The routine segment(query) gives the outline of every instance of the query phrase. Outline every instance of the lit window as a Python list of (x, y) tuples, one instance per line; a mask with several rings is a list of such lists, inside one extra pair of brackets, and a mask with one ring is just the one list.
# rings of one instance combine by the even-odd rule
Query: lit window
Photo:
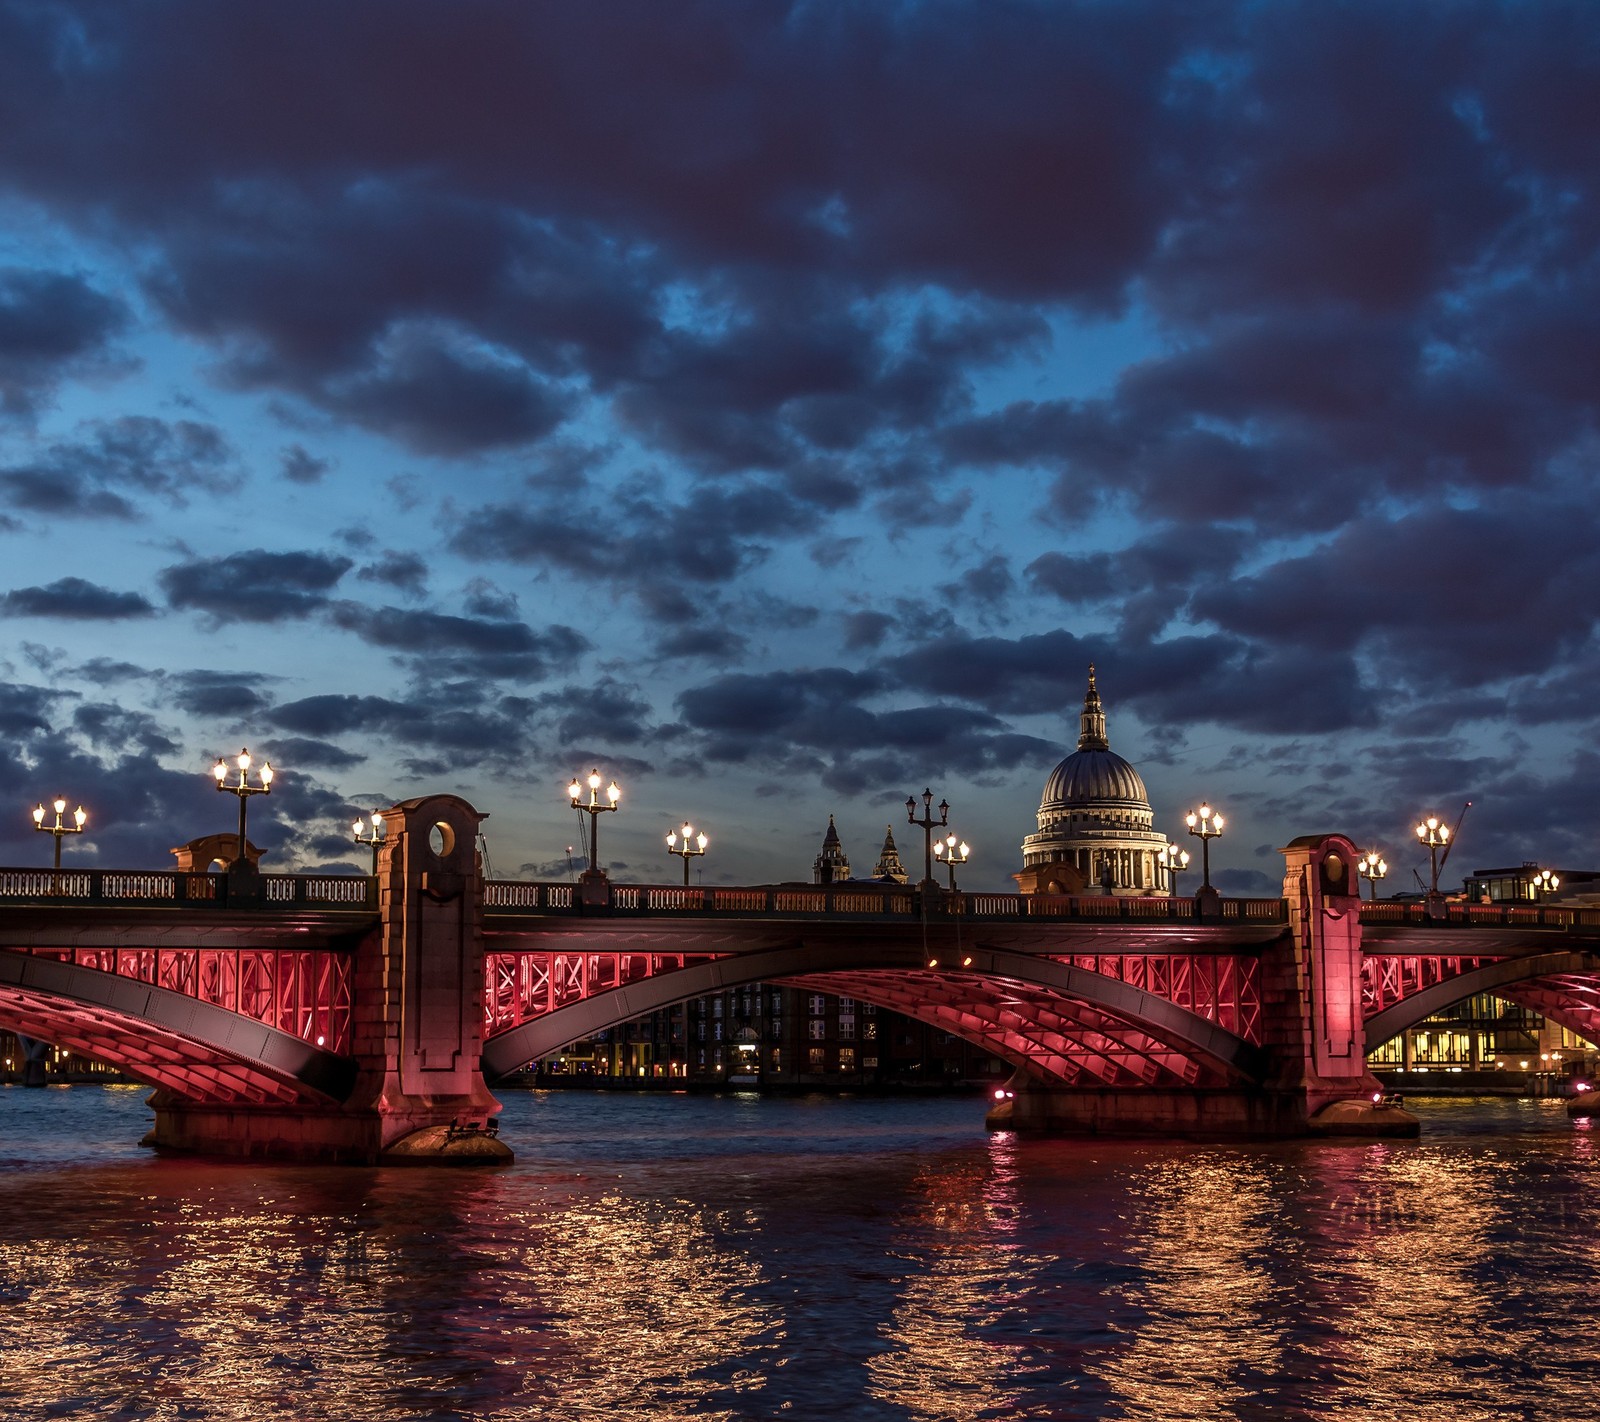
[(839, 1052), (839, 1070), (845, 1072), (853, 1072), (856, 1068), (856, 1055), (854, 1047), (840, 1047)]
[(819, 1073), (825, 1069), (825, 1049), (820, 1047), (813, 1047), (808, 1049), (808, 1070)]

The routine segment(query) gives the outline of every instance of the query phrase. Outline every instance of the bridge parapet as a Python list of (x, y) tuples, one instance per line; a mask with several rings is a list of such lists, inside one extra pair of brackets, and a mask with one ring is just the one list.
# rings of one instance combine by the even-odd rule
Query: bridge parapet
[(1600, 908), (1506, 903), (1483, 904), (1447, 903), (1443, 913), (1430, 916), (1424, 902), (1407, 903), (1363, 901), (1360, 912), (1361, 922), (1374, 925), (1407, 924), (1437, 928), (1522, 927), (1600, 928)]
[[(848, 885), (747, 887), (612, 885), (609, 905), (583, 904), (572, 883), (487, 881), (484, 886), (484, 909), (489, 916), (516, 913), (641, 916), (678, 915), (778, 918), (872, 918), (903, 922), (916, 917), (922, 909), (921, 895), (915, 889), (879, 889)], [(1080, 921), (1225, 921), (1260, 924), (1288, 923), (1288, 905), (1284, 899), (1222, 899), (1216, 913), (1202, 913), (1193, 898), (1029, 895), (997, 893), (940, 893), (927, 904), (932, 916), (991, 922), (1028, 922), (1042, 919)]]
[(267, 910), (313, 906), (325, 910), (375, 911), (378, 903), (375, 880), (365, 876), (308, 875), (262, 875), (257, 882), (262, 886), (242, 903), (229, 904), (228, 875), (167, 870), (65, 869), (0, 868), (0, 902), (13, 905), (79, 907), (90, 905), (263, 909)]

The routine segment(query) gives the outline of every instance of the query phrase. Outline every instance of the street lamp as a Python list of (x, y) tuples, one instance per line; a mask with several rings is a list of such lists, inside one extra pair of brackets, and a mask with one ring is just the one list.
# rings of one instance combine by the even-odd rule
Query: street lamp
[(67, 806), (67, 799), (58, 796), (53, 802), (54, 824), (45, 824), (46, 808), (43, 803), (38, 804), (32, 814), (36, 830), (54, 835), (54, 870), (59, 872), (61, 864), (62, 836), (83, 833), (86, 825), (87, 813), (80, 803), (72, 816), (73, 824), (64, 823), (63, 819)]
[(1387, 875), (1388, 865), (1375, 848), (1362, 856), (1358, 863), (1358, 875), (1370, 882), (1370, 900), (1375, 902), (1377, 883)]
[(937, 821), (932, 818), (932, 789), (925, 789), (923, 796), (924, 814), (920, 820), (916, 814), (916, 799), (909, 796), (906, 803), (909, 824), (923, 828), (925, 837), (925, 865), (924, 884), (932, 884), (932, 829), (936, 827), (945, 828), (948, 824), (948, 801), (941, 800), (939, 807), (939, 817)]
[(372, 876), (377, 877), (380, 849), (386, 839), (386, 828), (381, 812), (373, 811), (370, 815), (370, 833), (363, 832), (367, 822), (358, 817), (353, 823), (353, 835), (356, 843), (370, 846), (372, 853)]
[(1430, 852), (1430, 883), (1429, 894), (1430, 900), (1438, 896), (1438, 850), (1449, 843), (1450, 828), (1435, 815), (1430, 815), (1416, 826), (1416, 833), (1419, 841), (1427, 846)]
[(1158, 862), (1167, 868), (1170, 877), (1169, 892), (1174, 898), (1177, 894), (1177, 880), (1179, 875), (1186, 871), (1191, 859), (1189, 852), (1170, 842), (1157, 856)]
[(947, 868), (949, 876), (949, 888), (953, 894), (956, 890), (956, 871), (958, 866), (966, 863), (970, 854), (970, 845), (960, 840), (952, 831), (948, 836), (934, 843), (933, 852), (935, 857), (941, 859)]
[(568, 792), (573, 808), (589, 815), (589, 855), (586, 875), (604, 877), (604, 872), (598, 868), (597, 827), (599, 813), (618, 810), (621, 792), (614, 779), (604, 793), (607, 803), (602, 803), (600, 793), (602, 779), (596, 767), (587, 778), (588, 804), (582, 802), (584, 784), (575, 778), (569, 785)]
[(702, 832), (696, 836), (692, 825), (686, 820), (679, 831), (669, 831), (666, 836), (668, 852), (682, 857), (684, 882), (685, 887), (689, 887), (691, 858), (705, 854), (709, 841), (708, 836)]
[(1531, 887), (1535, 897), (1542, 897), (1555, 893), (1559, 888), (1561, 882), (1560, 878), (1548, 869), (1541, 869), (1533, 873), (1530, 880)]
[(1211, 891), (1209, 876), (1209, 841), (1223, 833), (1224, 818), (1219, 814), (1213, 812), (1208, 803), (1203, 802), (1197, 811), (1190, 811), (1185, 818), (1189, 834), (1201, 838), (1202, 844), (1203, 878), (1202, 893)]
[(252, 794), (270, 794), (274, 772), (269, 762), (263, 761), (258, 774), (260, 785), (253, 786), (248, 783), (252, 759), (247, 749), (242, 749), (236, 760), (238, 779), (236, 784), (228, 783), (230, 769), (225, 760), (220, 758), (212, 769), (217, 789), (222, 792), (235, 794), (239, 800), (239, 820), (237, 854), (234, 863), (248, 863), (246, 852), (246, 816), (248, 799)]

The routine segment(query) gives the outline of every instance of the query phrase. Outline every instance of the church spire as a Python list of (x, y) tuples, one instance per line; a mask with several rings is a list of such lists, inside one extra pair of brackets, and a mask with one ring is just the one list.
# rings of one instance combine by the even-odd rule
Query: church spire
[(899, 856), (892, 832), (892, 824), (886, 827), (886, 836), (879, 859), (874, 870), (874, 878), (881, 880), (889, 880), (898, 884), (906, 883), (909, 877)]
[(1106, 734), (1105, 716), (1097, 688), (1094, 663), (1089, 666), (1087, 691), (1080, 720), (1079, 750), (1109, 750), (1109, 745)]
[(834, 817), (830, 815), (828, 828), (824, 836), (821, 850), (814, 863), (814, 883), (824, 884), (848, 880), (851, 876), (850, 866), (834, 823)]

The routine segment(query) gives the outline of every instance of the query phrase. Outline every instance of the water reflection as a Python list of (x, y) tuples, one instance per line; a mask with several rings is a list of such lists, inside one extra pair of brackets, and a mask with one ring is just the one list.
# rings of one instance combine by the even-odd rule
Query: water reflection
[(505, 1419), (837, 1417), (882, 1422), (1018, 1418), (1303, 1418), (1386, 1412), (1396, 1417), (1600, 1419), (1592, 1385), (1600, 1231), (1600, 1151), (1551, 1103), (1489, 1103), (1438, 1110), (1421, 1143), (1226, 1147), (1021, 1141), (981, 1133), (972, 1102), (827, 1103), (513, 1097), (505, 1115), (523, 1156), (511, 1172), (325, 1171), (171, 1163), (136, 1151), (143, 1099), (76, 1087), (72, 1093), (0, 1093), (0, 1286), (0, 1415), (210, 1419)]

